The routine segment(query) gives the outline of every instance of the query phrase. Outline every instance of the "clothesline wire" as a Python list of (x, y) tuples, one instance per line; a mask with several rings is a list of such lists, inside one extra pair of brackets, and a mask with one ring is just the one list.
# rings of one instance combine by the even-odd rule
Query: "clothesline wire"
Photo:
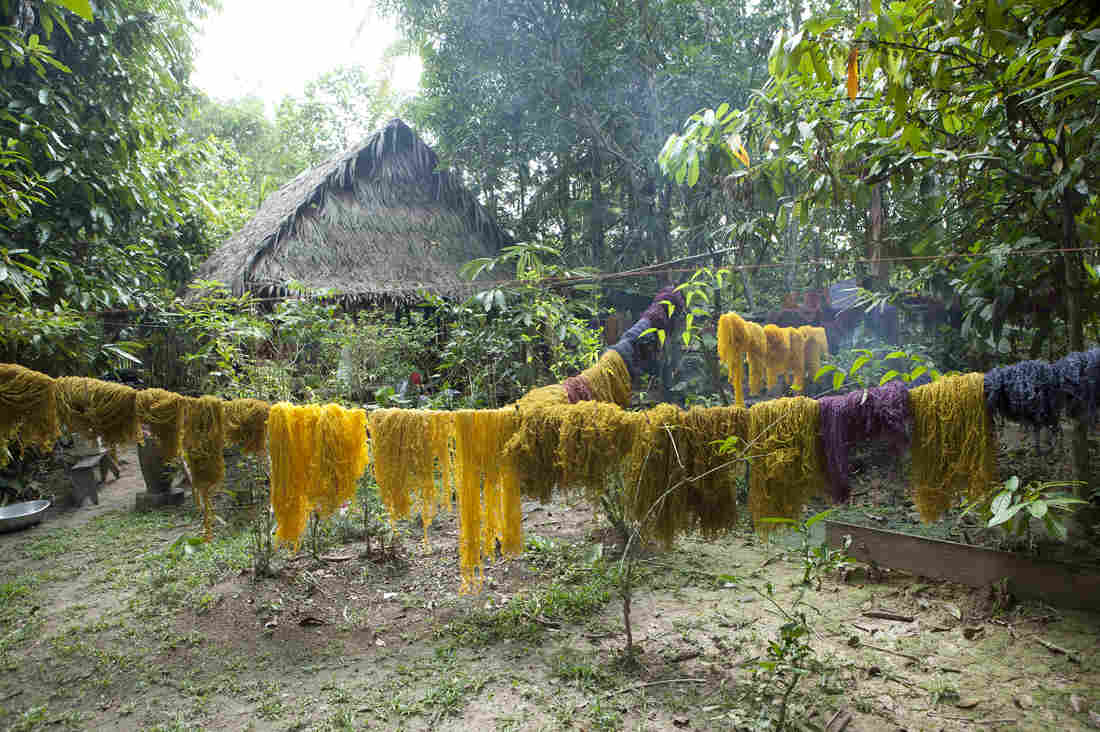
[[(578, 285), (602, 281), (658, 276), (663, 274), (696, 272), (696, 268), (681, 268), (672, 266), (737, 251), (738, 247), (730, 247), (725, 249), (673, 259), (668, 261), (617, 272), (551, 277), (545, 277), (537, 281), (538, 286), (561, 286)], [(933, 255), (914, 255), (846, 260), (845, 264), (873, 264), (889, 262), (926, 262), (944, 260), (987, 258), (995, 256), (1012, 257), (1040, 256), (1054, 254), (1096, 252), (1100, 251), (1100, 246), (1064, 247), (1022, 250), (996, 253), (952, 252)], [(514, 279), (472, 281), (463, 285), (467, 290), (504, 289), (517, 286), (534, 284), (529, 281)], [(138, 310), (115, 309), (83, 312), (84, 315), (130, 315), (142, 313), (154, 313), (160, 316), (173, 317), (183, 317), (184, 313), (146, 309)], [(790, 262), (773, 262), (768, 263), (724, 265), (720, 268), (733, 272), (738, 272), (790, 268)], [(265, 297), (248, 297), (247, 304), (284, 301), (293, 298), (286, 296), (269, 296)], [(825, 266), (836, 263), (825, 259), (810, 259), (800, 263), (805, 267)], [(324, 299), (324, 296), (298, 296), (302, 299)]]

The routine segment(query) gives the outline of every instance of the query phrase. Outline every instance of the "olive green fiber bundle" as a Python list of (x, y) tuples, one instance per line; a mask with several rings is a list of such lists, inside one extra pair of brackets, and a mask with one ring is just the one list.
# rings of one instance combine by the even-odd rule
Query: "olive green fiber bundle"
[(264, 453), (267, 448), (267, 422), (271, 406), (267, 402), (255, 399), (237, 399), (225, 403), (224, 407), (225, 419), (226, 439), (231, 443), (239, 445), (244, 453), (256, 455)]
[(991, 489), (994, 470), (994, 445), (991, 419), (984, 399), (984, 375), (979, 372), (963, 375), (946, 377), (909, 391), (909, 396), (913, 422), (911, 452), (914, 501), (924, 522), (936, 521), (950, 507), (961, 498), (977, 499), (985, 497)]
[(808, 499), (822, 491), (825, 485), (823, 456), (819, 436), (820, 412), (817, 400), (801, 397), (782, 398), (759, 403), (749, 409), (749, 434), (748, 455), (751, 460), (749, 505), (757, 530), (765, 533), (774, 527), (760, 521), (764, 518), (798, 518)]
[(56, 383), (59, 420), (71, 431), (91, 438), (100, 437), (107, 445), (112, 446), (135, 443), (141, 440), (142, 435), (135, 404), (137, 392), (129, 386), (82, 377), (61, 377)]
[(140, 390), (135, 397), (135, 409), (139, 422), (148, 426), (157, 443), (158, 451), (163, 459), (168, 460), (178, 456), (181, 450), (181, 429), (183, 413), (184, 398), (175, 393), (157, 388)]
[(599, 401), (580, 401), (561, 411), (562, 417), (559, 429), (556, 462), (560, 475), (560, 488), (582, 490), (591, 503), (598, 500), (610, 475), (619, 471), (623, 460), (630, 451), (638, 421), (617, 405)]
[(685, 440), (681, 425), (683, 411), (671, 404), (660, 404), (644, 412), (629, 413), (633, 437), (631, 451), (624, 470), (624, 490), (625, 512), (630, 519), (642, 526), (643, 532), (650, 534), (667, 546), (690, 525), (684, 491), (678, 484), (685, 476), (687, 467), (682, 458)]
[(50, 449), (59, 435), (59, 429), (55, 380), (44, 374), (13, 364), (0, 364), (0, 468), (7, 461), (8, 452), (2, 449), (4, 442), (18, 435), (23, 445), (34, 445), (45, 451)]
[[(679, 443), (685, 448), (682, 457), (686, 466), (684, 504), (693, 527), (709, 538), (733, 529), (738, 519), (737, 496), (737, 477), (744, 474), (744, 464), (738, 459), (747, 442), (749, 431), (749, 410), (742, 406), (705, 408), (693, 407), (682, 415), (681, 426), (683, 436)], [(733, 451), (724, 454), (719, 452), (720, 444), (730, 437), (738, 438)]]
[(223, 400), (214, 396), (204, 396), (197, 399), (185, 398), (182, 431), (182, 450), (190, 472), (193, 493), (197, 505), (203, 511), (205, 536), (208, 540), (212, 537), (213, 509), (213, 490), (224, 479), (225, 467), (223, 450), (225, 434)]
[(519, 474), (525, 476), (522, 488), (525, 496), (546, 502), (550, 499), (553, 488), (563, 482), (558, 457), (561, 426), (570, 410), (578, 406), (566, 404), (518, 410), (518, 425), (510, 438), (505, 442), (504, 451), (507, 457), (513, 460)]

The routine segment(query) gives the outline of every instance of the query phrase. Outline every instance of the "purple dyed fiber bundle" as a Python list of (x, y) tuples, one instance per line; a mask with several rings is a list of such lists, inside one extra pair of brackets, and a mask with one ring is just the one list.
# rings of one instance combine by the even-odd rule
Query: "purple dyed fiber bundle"
[(674, 308), (673, 317), (681, 317), (685, 307), (684, 295), (671, 286), (662, 289), (658, 292), (649, 306), (643, 313), (641, 317), (649, 321), (652, 327), (662, 330), (668, 330), (669, 318), (669, 306), (662, 301), (672, 302)]
[(1054, 367), (1046, 361), (1030, 360), (990, 370), (984, 376), (984, 390), (987, 407), (992, 414), (1037, 428), (1044, 427), (1055, 428), (1060, 417), (1062, 383)]
[[(643, 316), (630, 327), (621, 337), (619, 342), (627, 341), (632, 344), (642, 338), (642, 333), (654, 327), (649, 319)], [(655, 334), (650, 333), (646, 338), (656, 338)]]
[(892, 381), (882, 386), (854, 392), (841, 396), (824, 397), (819, 400), (820, 416), (820, 434), (825, 460), (825, 470), (833, 501), (844, 502), (850, 497), (849, 464), (849, 449), (851, 444), (885, 436), (899, 448), (907, 447), (910, 439), (910, 414), (908, 390), (903, 382)]
[(588, 382), (581, 376), (577, 375), (566, 378), (562, 383), (563, 386), (571, 404), (576, 402), (594, 400), (595, 397)]
[(1059, 407), (1063, 409), (1072, 417), (1086, 417), (1091, 420), (1096, 420), (1100, 407), (1100, 348), (1094, 348), (1087, 352), (1074, 352), (1053, 364), (1053, 371), (1058, 382), (1059, 396)]

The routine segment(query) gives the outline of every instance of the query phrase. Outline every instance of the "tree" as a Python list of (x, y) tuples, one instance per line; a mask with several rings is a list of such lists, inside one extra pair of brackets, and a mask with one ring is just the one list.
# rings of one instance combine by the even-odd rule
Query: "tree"
[[(1045, 337), (1054, 314), (1063, 316), (1071, 350), (1082, 350), (1087, 277), (1080, 248), (1095, 243), (1100, 224), (1097, 202), (1098, 145), (1100, 19), (1090, 2), (1041, 0), (953, 4), (908, 0), (887, 5), (871, 1), (869, 18), (836, 11), (815, 15), (796, 31), (777, 33), (769, 59), (772, 80), (754, 102), (717, 120), (692, 121), (683, 135), (670, 139), (664, 153), (672, 168), (688, 168), (730, 156), (729, 136), (738, 133), (757, 142), (762, 161), (742, 176), (755, 180), (792, 167), (804, 173), (809, 183), (792, 206), (803, 216), (818, 207), (834, 207), (842, 197), (865, 201), (877, 185), (898, 201), (913, 198), (913, 185), (938, 213), (929, 225), (908, 228), (910, 251), (939, 258), (914, 269), (916, 284), (942, 278), (946, 269), (967, 309), (963, 335), (984, 340), (994, 352), (1007, 349), (1002, 333), (1004, 325), (1034, 314), (1041, 319), (1038, 338)], [(1079, 474), (1087, 472), (1087, 448), (1078, 429), (1076, 450)], [(1028, 296), (1030, 308), (1019, 309), (1021, 295)], [(1051, 303), (1036, 300), (1039, 293), (1050, 293)]]

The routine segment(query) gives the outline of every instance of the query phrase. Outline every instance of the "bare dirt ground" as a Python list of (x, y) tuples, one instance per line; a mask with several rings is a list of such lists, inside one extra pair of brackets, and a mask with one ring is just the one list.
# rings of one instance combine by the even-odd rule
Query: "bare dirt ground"
[[(0, 724), (11, 730), (50, 729), (170, 730), (459, 729), (774, 729), (778, 706), (769, 677), (758, 668), (793, 608), (803, 567), (795, 542), (768, 543), (743, 532), (712, 542), (682, 539), (672, 551), (648, 550), (639, 560), (630, 613), (636, 656), (626, 657), (622, 599), (613, 543), (585, 506), (524, 504), (527, 550), (521, 558), (491, 563), (480, 595), (460, 596), (454, 517), (440, 516), (430, 528), (430, 549), (422, 546), (419, 528), (404, 526), (396, 548), (368, 547), (349, 520), (316, 547), (274, 557), (271, 576), (254, 577), (250, 508), (224, 507), (214, 542), (192, 542), (202, 525), (191, 507), (135, 515), (133, 496), (144, 487), (131, 454), (120, 479), (102, 489), (100, 506), (56, 513), (36, 528), (0, 536)], [(808, 589), (804, 606), (813, 656), (789, 702), (794, 729), (826, 729), (839, 711), (853, 715), (847, 730), (1088, 730), (1090, 713), (1100, 712), (1100, 616), (1035, 604), (1010, 604), (985, 592), (859, 567)], [(913, 617), (911, 621), (869, 618), (872, 609)], [(1055, 654), (1040, 640), (1070, 652)]]

